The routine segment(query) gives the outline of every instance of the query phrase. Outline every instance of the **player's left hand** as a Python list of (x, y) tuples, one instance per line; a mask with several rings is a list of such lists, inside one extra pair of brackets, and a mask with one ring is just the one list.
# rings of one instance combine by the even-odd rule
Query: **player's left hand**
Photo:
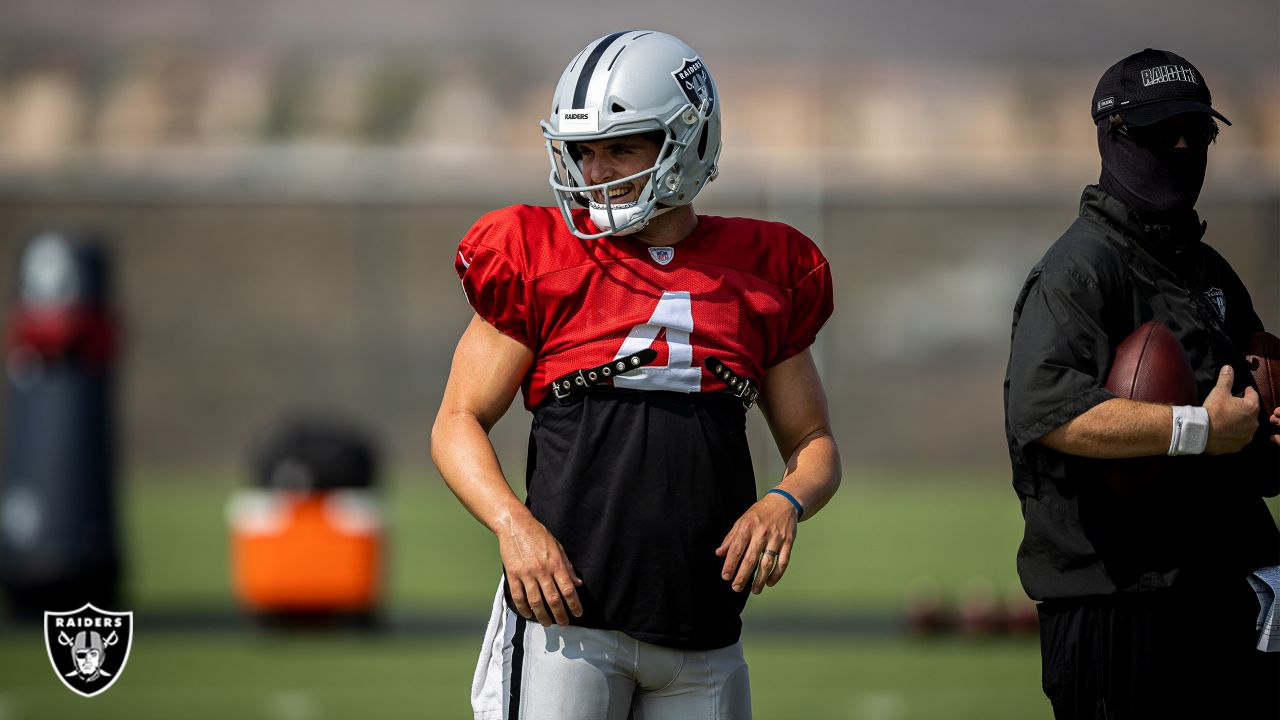
[(766, 494), (740, 517), (714, 553), (723, 558), (722, 579), (731, 580), (734, 591), (741, 592), (749, 586), (753, 594), (760, 594), (765, 586), (773, 587), (781, 579), (787, 568), (798, 525), (797, 511), (787, 500), (776, 494)]
[(1270, 424), (1275, 428), (1270, 436), (1270, 440), (1276, 444), (1280, 444), (1280, 407), (1274, 408), (1269, 418)]

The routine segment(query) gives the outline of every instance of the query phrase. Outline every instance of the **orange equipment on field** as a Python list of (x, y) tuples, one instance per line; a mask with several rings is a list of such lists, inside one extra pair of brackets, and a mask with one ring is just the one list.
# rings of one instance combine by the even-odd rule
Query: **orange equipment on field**
[(329, 614), (369, 616), (377, 609), (383, 588), (382, 567), (384, 536), (383, 513), (373, 488), (374, 463), (372, 449), (362, 436), (348, 429), (309, 421), (286, 426), (258, 454), (255, 486), (235, 492), (227, 508), (231, 539), (231, 569), (234, 594), (243, 608), (258, 614), (279, 616)]
[(381, 564), (383, 537), (380, 511), (363, 490), (308, 492), (251, 489), (241, 491), (233, 498), (230, 512), (232, 576), (236, 597), (245, 608), (259, 612), (362, 612), (376, 606), (381, 588)]

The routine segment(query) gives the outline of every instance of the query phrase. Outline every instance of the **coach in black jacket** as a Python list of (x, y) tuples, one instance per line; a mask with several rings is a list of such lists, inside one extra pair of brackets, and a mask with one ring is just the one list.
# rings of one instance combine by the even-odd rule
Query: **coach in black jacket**
[[(1058, 718), (1233, 717), (1247, 709), (1280, 718), (1280, 656), (1255, 650), (1258, 605), (1246, 578), (1253, 569), (1280, 563), (1280, 534), (1261, 496), (1275, 494), (1280, 476), (1280, 449), (1259, 419), (1259, 400), (1241, 348), (1262, 325), (1239, 278), (1222, 256), (1201, 241), (1206, 227), (1193, 209), (1203, 182), (1208, 150), (1222, 120), (1197, 69), (1176, 54), (1147, 49), (1118, 62), (1104, 74), (1092, 100), (1102, 164), (1101, 182), (1084, 190), (1079, 218), (1033, 268), (1015, 304), (1011, 352), (1005, 384), (1006, 430), (1016, 492), (1027, 524), (1017, 563), (1025, 590), (1040, 603), (1043, 685)], [(1189, 357), (1203, 406), (1172, 407), (1117, 398), (1104, 387), (1116, 348), (1137, 326), (1154, 319), (1168, 325)], [(1175, 455), (1142, 465), (1139, 493), (1116, 493), (1101, 475), (1105, 463), (1121, 458)], [(1265, 408), (1268, 423), (1280, 425), (1280, 409)]]

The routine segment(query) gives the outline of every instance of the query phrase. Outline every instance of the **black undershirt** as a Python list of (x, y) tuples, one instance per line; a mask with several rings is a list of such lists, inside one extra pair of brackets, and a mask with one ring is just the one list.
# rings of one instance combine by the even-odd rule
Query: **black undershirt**
[(619, 630), (639, 640), (676, 648), (712, 650), (738, 641), (747, 592), (735, 592), (720, 575), (723, 559), (713, 553), (740, 515), (756, 501), (756, 490), (745, 430), (745, 411), (740, 400), (726, 393), (686, 393), (603, 388), (564, 402), (551, 397), (536, 408), (531, 429), (527, 473), (528, 507), (561, 544), (584, 585), (577, 589), (585, 614), (572, 620), (574, 625)]

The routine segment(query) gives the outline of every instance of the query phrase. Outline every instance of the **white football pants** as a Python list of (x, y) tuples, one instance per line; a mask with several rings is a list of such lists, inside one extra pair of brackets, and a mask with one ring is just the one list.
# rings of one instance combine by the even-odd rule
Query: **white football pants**
[(748, 671), (740, 643), (710, 651), (682, 650), (641, 642), (620, 632), (572, 626), (544, 628), (535, 621), (526, 621), (506, 606), (500, 583), (472, 685), (471, 698), (475, 720), (708, 720), (745, 720), (751, 717)]

